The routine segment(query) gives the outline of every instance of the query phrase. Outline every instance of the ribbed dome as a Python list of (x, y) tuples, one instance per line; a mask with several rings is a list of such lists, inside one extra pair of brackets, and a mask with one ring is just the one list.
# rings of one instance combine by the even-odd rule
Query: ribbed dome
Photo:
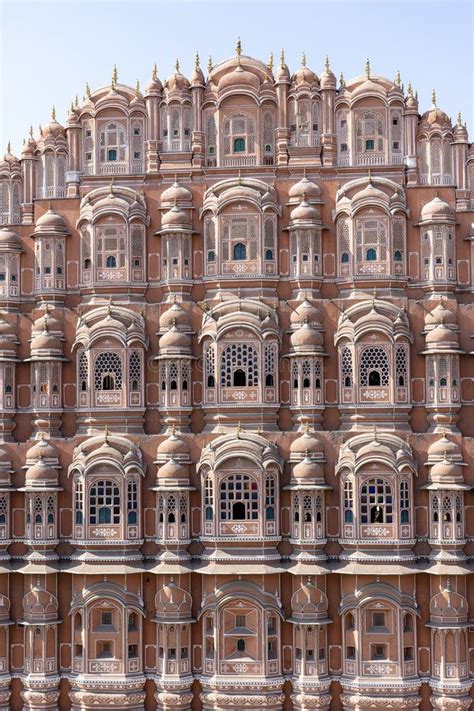
[(158, 469), (157, 476), (158, 481), (171, 480), (189, 480), (189, 475), (188, 468), (184, 465), (181, 464), (174, 459), (170, 459)]
[(305, 458), (294, 466), (292, 472), (292, 478), (299, 480), (321, 480), (323, 477), (323, 470), (320, 464), (306, 455)]
[(306, 322), (312, 325), (317, 325), (322, 327), (321, 315), (318, 308), (305, 299), (291, 314), (290, 319), (291, 326), (295, 328), (299, 327)]
[(313, 200), (319, 200), (321, 195), (321, 191), (318, 185), (310, 180), (305, 176), (289, 189), (289, 196), (290, 202), (299, 202), (305, 197), (307, 201), (311, 202)]
[(32, 486), (36, 485), (45, 486), (53, 486), (57, 484), (58, 478), (58, 474), (56, 470), (45, 463), (44, 459), (40, 458), (36, 463), (27, 469), (25, 476), (25, 486)]
[(50, 459), (58, 459), (58, 453), (56, 449), (49, 439), (43, 438), (36, 441), (34, 445), (27, 451), (26, 456), (26, 460), (37, 460), (41, 459), (45, 460)]
[(451, 345), (458, 345), (459, 339), (457, 334), (445, 324), (441, 323), (427, 333), (425, 339), (427, 345), (443, 346), (447, 347)]
[(425, 315), (425, 326), (432, 326), (437, 325), (442, 323), (446, 324), (457, 325), (457, 315), (452, 311), (446, 307), (441, 300), (436, 307), (430, 312)]
[(292, 77), (292, 82), (297, 86), (303, 84), (307, 84), (311, 85), (319, 82), (318, 78), (315, 72), (306, 66), (301, 66), (294, 74)]
[(159, 346), (160, 350), (165, 348), (169, 349), (174, 348), (186, 349), (190, 349), (191, 345), (191, 339), (189, 335), (180, 331), (174, 325), (171, 329), (160, 338)]
[(177, 69), (165, 82), (164, 87), (170, 91), (185, 91), (189, 90), (190, 86), (190, 81)]
[(58, 122), (54, 118), (51, 121), (41, 126), (41, 135), (44, 140), (50, 137), (55, 139), (59, 136), (65, 136), (65, 128)]
[(41, 316), (34, 321), (33, 328), (33, 332), (39, 333), (47, 329), (50, 332), (62, 332), (62, 327), (58, 319), (51, 315), (49, 309)]
[(47, 229), (53, 229), (66, 230), (66, 224), (64, 218), (50, 208), (49, 208), (47, 212), (38, 219), (36, 223), (36, 228), (39, 228), (44, 231)]
[(157, 456), (160, 457), (165, 456), (171, 459), (178, 455), (185, 456), (189, 455), (189, 444), (177, 434), (173, 432), (170, 436), (159, 444), (157, 450)]
[(175, 302), (172, 306), (165, 311), (160, 317), (159, 324), (161, 330), (169, 330), (173, 325), (189, 328), (191, 324), (189, 312), (183, 309), (179, 303)]
[(322, 347), (323, 343), (323, 337), (321, 333), (313, 328), (307, 323), (304, 323), (301, 327), (292, 334), (290, 338), (290, 342), (291, 346), (298, 349), (305, 348), (313, 348)]
[(430, 613), (432, 617), (450, 620), (454, 620), (458, 622), (467, 620), (468, 610), (467, 600), (460, 594), (450, 589), (449, 580), (448, 578), (448, 586), (433, 597), (430, 603)]
[(425, 124), (429, 126), (435, 125), (445, 126), (451, 128), (451, 123), (450, 119), (447, 114), (436, 106), (432, 106), (429, 110), (424, 113), (421, 118), (420, 124)]
[(301, 221), (311, 221), (313, 222), (319, 220), (319, 214), (315, 207), (311, 205), (307, 200), (303, 199), (298, 206), (295, 207), (291, 212), (290, 219), (292, 222)]
[(170, 210), (163, 215), (162, 220), (162, 228), (169, 227), (180, 227), (182, 226), (189, 227), (191, 223), (190, 215), (188, 211), (182, 210), (175, 204)]
[(305, 454), (307, 453), (312, 454), (324, 452), (323, 445), (314, 433), (305, 432), (291, 443), (290, 450), (291, 455)]
[(21, 240), (18, 234), (11, 230), (3, 226), (0, 230), (0, 246), (5, 247), (12, 247), (17, 249), (21, 248)]
[(460, 448), (457, 443), (448, 439), (445, 433), (442, 438), (431, 444), (427, 452), (429, 461), (433, 461), (445, 458), (449, 460), (462, 460), (462, 453)]
[(172, 186), (171, 186), (162, 192), (161, 199), (162, 202), (188, 202), (192, 201), (192, 194), (187, 188), (183, 186), (176, 180), (175, 180)]
[(437, 196), (436, 196), (421, 209), (421, 220), (424, 221), (432, 219), (439, 221), (447, 220), (451, 222), (454, 218), (454, 211), (448, 203)]
[(33, 335), (31, 342), (31, 351), (42, 350), (57, 351), (62, 349), (62, 345), (61, 341), (57, 337), (53, 335), (48, 331), (44, 331)]
[(240, 64), (232, 70), (222, 76), (218, 82), (218, 91), (221, 92), (229, 88), (237, 88), (242, 89), (246, 87), (252, 87), (250, 88), (257, 92), (260, 86), (260, 82), (257, 76), (251, 72), (244, 70)]
[(446, 460), (448, 459), (443, 459), (432, 466), (429, 477), (430, 481), (440, 483), (454, 483), (463, 481), (463, 476), (461, 467), (457, 463)]

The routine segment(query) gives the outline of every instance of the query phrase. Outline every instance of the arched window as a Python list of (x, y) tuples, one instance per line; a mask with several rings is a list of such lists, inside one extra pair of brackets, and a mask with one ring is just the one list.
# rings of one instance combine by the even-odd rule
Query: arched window
[(91, 487), (89, 495), (89, 525), (106, 524), (120, 524), (120, 511), (121, 505), (119, 488), (113, 481), (105, 480), (101, 480), (94, 483)]
[(107, 157), (108, 161), (116, 161), (117, 159), (117, 150), (115, 149), (109, 149), (108, 152)]
[(107, 162), (126, 161), (126, 127), (118, 123), (111, 122), (101, 130), (99, 139), (100, 147), (100, 154), (99, 158), (101, 163)]
[(233, 344), (226, 347), (222, 353), (221, 360), (221, 385), (225, 387), (248, 387), (258, 385), (258, 355), (257, 351), (252, 345), (246, 344)]
[(239, 113), (225, 119), (223, 126), (224, 132), (223, 141), (224, 155), (228, 156), (237, 153), (244, 153), (248, 156), (255, 153), (255, 121), (249, 116)]
[(128, 482), (127, 491), (127, 524), (137, 524), (138, 520), (138, 493), (137, 482), (133, 480)]
[(242, 260), (246, 260), (247, 258), (247, 252), (246, 245), (242, 243), (238, 243), (234, 245), (233, 252), (233, 258), (235, 261)]
[(273, 476), (269, 475), (265, 481), (265, 517), (267, 521), (273, 521), (275, 518), (275, 514), (276, 492), (275, 480)]
[(122, 362), (120, 357), (117, 353), (111, 352), (105, 352), (98, 355), (95, 362), (94, 377), (94, 385), (96, 390), (121, 390), (122, 386)]
[(233, 149), (235, 153), (241, 152), (245, 152), (245, 139), (243, 138), (235, 138), (234, 141)]
[(346, 480), (344, 487), (344, 523), (353, 523), (353, 508), (354, 504), (353, 491), (353, 484), (351, 480)]
[(117, 264), (116, 257), (112, 255), (108, 255), (106, 259), (106, 267), (109, 268), (116, 268)]
[(410, 522), (409, 493), (409, 482), (403, 479), (400, 483), (400, 502), (399, 506), (400, 510), (400, 520), (401, 524)]
[(221, 520), (258, 520), (258, 486), (256, 481), (248, 475), (244, 474), (232, 474), (224, 479), (221, 483), (220, 488), (220, 516)]
[(343, 252), (341, 255), (341, 263), (349, 263), (349, 255), (347, 252)]
[(365, 387), (370, 386), (374, 387), (381, 386), (388, 386), (389, 382), (389, 367), (388, 354), (382, 347), (369, 347), (363, 350), (360, 357), (360, 386)]
[(377, 259), (377, 253), (376, 249), (372, 248), (369, 248), (366, 253), (366, 261), (376, 261)]
[(394, 255), (394, 261), (398, 262), (402, 262), (403, 258), (402, 253), (400, 250), (395, 250)]
[(376, 523), (382, 523), (391, 524), (393, 520), (393, 498), (391, 486), (388, 482), (382, 479), (372, 479), (363, 483), (361, 489), (360, 507), (361, 519), (361, 524)]

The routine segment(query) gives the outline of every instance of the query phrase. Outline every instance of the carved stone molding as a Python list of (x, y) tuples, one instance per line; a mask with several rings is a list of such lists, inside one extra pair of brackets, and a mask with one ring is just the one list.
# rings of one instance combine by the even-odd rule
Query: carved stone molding
[(247, 707), (255, 709), (262, 707), (269, 708), (281, 706), (285, 698), (284, 694), (269, 695), (265, 694), (260, 695), (256, 694), (246, 695), (235, 694), (237, 695), (224, 694), (219, 692), (205, 692), (201, 694), (201, 699), (205, 707), (210, 707), (219, 708), (223, 706), (234, 707)]
[(397, 709), (407, 709), (410, 711), (415, 711), (419, 709), (419, 704), (422, 699), (418, 696), (397, 697), (375, 696), (368, 696), (356, 694), (342, 694), (343, 711), (367, 711), (370, 709), (385, 709), (385, 711), (389, 711)]

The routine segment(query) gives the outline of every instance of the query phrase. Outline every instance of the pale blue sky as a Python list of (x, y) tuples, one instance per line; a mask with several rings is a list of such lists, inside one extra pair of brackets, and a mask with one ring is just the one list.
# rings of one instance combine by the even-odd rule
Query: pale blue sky
[(474, 141), (473, 70), (474, 2), (467, 0), (446, 0), (438, 2), (408, 0), (368, 2), (345, 0), (326, 2), (314, 0), (222, 0), (218, 2), (194, 0), (168, 2), (159, 0), (59, 0), (0, 0), (1, 25), (0, 148), (2, 154), (9, 139), (17, 155), (31, 123), (36, 128), (49, 119), (52, 104), (56, 104), (58, 120), (64, 122), (70, 102), (76, 93), (83, 97), (87, 80), (93, 89), (110, 82), (113, 64), (118, 63), (119, 81), (134, 86), (137, 78), (145, 87), (155, 60), (162, 80), (172, 73), (176, 57), (180, 58), (182, 71), (189, 75), (193, 68), (195, 51), (199, 51), (204, 69), (210, 53), (215, 63), (233, 55), (237, 36), (241, 36), (244, 53), (265, 60), (273, 49), (276, 61), (283, 46), (290, 72), (299, 67), (302, 50), (306, 52), (309, 66), (320, 74), (327, 53), (337, 77), (342, 70), (346, 79), (363, 73), (366, 57), (370, 58), (373, 73), (393, 78), (399, 68), (406, 87), (409, 78), (419, 93), (421, 111), (429, 107), (432, 88), (436, 88), (439, 106), (455, 119), (460, 109)]

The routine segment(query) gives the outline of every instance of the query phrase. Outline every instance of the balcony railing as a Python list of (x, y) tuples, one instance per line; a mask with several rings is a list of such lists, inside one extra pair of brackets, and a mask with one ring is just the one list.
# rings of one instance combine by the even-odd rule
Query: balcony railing
[(254, 166), (257, 164), (256, 155), (250, 155), (248, 156), (236, 156), (224, 157), (223, 162), (223, 167), (235, 167)]
[(66, 196), (66, 187), (39, 187), (38, 194), (39, 198), (62, 198)]

